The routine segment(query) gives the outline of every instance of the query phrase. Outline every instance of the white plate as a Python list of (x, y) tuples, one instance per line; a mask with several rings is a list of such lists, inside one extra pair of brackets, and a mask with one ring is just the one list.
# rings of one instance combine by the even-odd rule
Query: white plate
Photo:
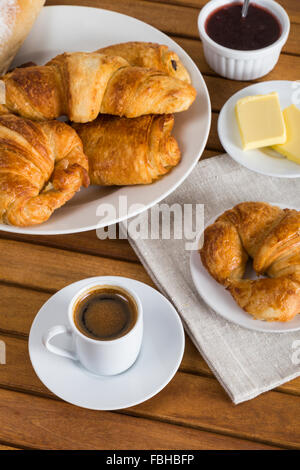
[(289, 160), (270, 148), (265, 148), (243, 151), (242, 144), (234, 109), (238, 99), (251, 95), (264, 94), (272, 92), (278, 92), (281, 108), (284, 109), (293, 103), (296, 104), (300, 89), (296, 82), (288, 81), (270, 81), (255, 84), (247, 87), (234, 94), (224, 105), (220, 113), (218, 121), (218, 134), (223, 147), (230, 156), (236, 161), (247, 168), (253, 171), (270, 176), (290, 178), (300, 177), (300, 165)]
[[(114, 43), (132, 41), (150, 41), (166, 44), (177, 53), (191, 75), (192, 82), (197, 91), (197, 98), (189, 110), (185, 112), (176, 114), (173, 134), (178, 141), (182, 154), (182, 162), (167, 175), (160, 180), (151, 185), (142, 186), (101, 188), (96, 186), (91, 186), (87, 189), (83, 189), (61, 208), (57, 210), (46, 223), (33, 227), (21, 228), (0, 224), (0, 229), (6, 231), (31, 234), (64, 234), (85, 231), (108, 225), (135, 215), (152, 206), (167, 196), (179, 186), (193, 169), (200, 157), (204, 149), (210, 128), (211, 114), (209, 95), (203, 78), (198, 68), (180, 46), (167, 36), (151, 26), (133, 18), (117, 13), (95, 8), (68, 6), (50, 6), (43, 9), (29, 36), (20, 50), (13, 64), (18, 65), (30, 61), (41, 64), (58, 54), (67, 51), (91, 51)], [(96, 215), (97, 207), (101, 204), (111, 204), (117, 215), (112, 214), (105, 218)], [(128, 211), (124, 214), (119, 214), (119, 199), (120, 195), (128, 197)], [(144, 207), (129, 207), (138, 202)]]
[[(49, 390), (59, 397), (68, 402), (81, 407), (98, 410), (110, 410), (126, 408), (136, 405), (152, 397), (164, 388), (174, 376), (181, 362), (184, 350), (185, 339), (182, 324), (178, 314), (170, 302), (156, 290), (140, 282), (122, 277), (96, 277), (82, 280), (64, 288), (49, 299), (40, 310), (32, 325), (29, 338), (29, 353), (32, 364), (37, 375)], [(130, 369), (119, 375), (107, 377), (95, 375), (87, 371), (77, 362), (50, 353), (42, 343), (42, 338), (45, 332), (54, 325), (67, 323), (67, 306), (71, 299), (77, 291), (94, 280), (104, 283), (108, 280), (112, 280), (120, 285), (134, 290), (140, 298), (143, 306), (144, 324), (144, 333), (141, 351), (136, 362)], [(63, 347), (70, 346), (66, 337), (61, 336), (56, 343)]]
[[(217, 313), (229, 321), (237, 324), (248, 329), (271, 333), (280, 333), (296, 331), (300, 330), (300, 315), (297, 315), (291, 322), (267, 322), (259, 320), (255, 320), (252, 316), (239, 307), (230, 294), (223, 286), (215, 281), (210, 275), (202, 263), (199, 251), (195, 250), (191, 253), (190, 264), (191, 274), (197, 291), (207, 304)], [(250, 260), (244, 277), (250, 279), (258, 279), (252, 267), (252, 264)], [(208, 221), (205, 227), (213, 223), (221, 213), (219, 213)], [(283, 208), (289, 206), (271, 202), (271, 204)], [(198, 243), (199, 243), (203, 232), (199, 234)]]

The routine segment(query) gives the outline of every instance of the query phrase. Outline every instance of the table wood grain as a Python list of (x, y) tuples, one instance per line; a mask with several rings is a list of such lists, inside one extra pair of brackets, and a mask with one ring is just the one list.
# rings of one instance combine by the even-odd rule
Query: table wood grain
[[(0, 450), (19, 449), (282, 449), (300, 449), (300, 379), (296, 379), (239, 406), (233, 405), (201, 356), (187, 337), (184, 357), (178, 373), (167, 387), (151, 400), (129, 409), (116, 412), (99, 412), (77, 408), (58, 399), (40, 382), (34, 372), (29, 359), (27, 342), (31, 324), (39, 308), (53, 293), (72, 282), (91, 276), (116, 274), (129, 277), (154, 285), (126, 240), (99, 240), (94, 231), (79, 234), (59, 236), (29, 236), (0, 232), (0, 339), (6, 342), (7, 364), (0, 367)], [(46, 5), (79, 5), (103, 8), (127, 14), (147, 22), (168, 34), (188, 52), (203, 74), (210, 93), (212, 104), (212, 126), (207, 145), (202, 158), (208, 158), (223, 151), (216, 130), (218, 114), (225, 101), (238, 90), (246, 86), (247, 82), (230, 81), (216, 75), (206, 63), (197, 30), (197, 15), (206, 0), (114, 0), (49, 0)], [(291, 34), (275, 69), (261, 80), (279, 79), (300, 80), (300, 8), (296, 0), (280, 0), (291, 18)]]

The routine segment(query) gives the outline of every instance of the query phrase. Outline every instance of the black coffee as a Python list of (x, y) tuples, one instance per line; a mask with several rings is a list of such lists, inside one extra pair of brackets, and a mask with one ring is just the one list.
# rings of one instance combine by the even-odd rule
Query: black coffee
[(75, 324), (79, 331), (88, 337), (98, 340), (113, 340), (125, 335), (132, 329), (136, 322), (137, 318), (137, 307), (135, 302), (131, 296), (127, 292), (120, 288), (112, 286), (104, 286), (86, 292), (76, 303), (73, 311)]

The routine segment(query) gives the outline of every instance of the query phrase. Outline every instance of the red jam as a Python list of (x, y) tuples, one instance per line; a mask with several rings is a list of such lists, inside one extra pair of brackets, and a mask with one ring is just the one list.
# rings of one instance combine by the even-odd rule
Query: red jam
[(207, 19), (205, 26), (208, 36), (217, 43), (225, 47), (238, 50), (257, 50), (268, 46), (274, 43), (281, 35), (281, 25), (275, 16), (268, 10), (256, 4), (250, 3), (246, 18), (242, 18), (242, 3), (234, 2), (221, 7), (212, 12)]

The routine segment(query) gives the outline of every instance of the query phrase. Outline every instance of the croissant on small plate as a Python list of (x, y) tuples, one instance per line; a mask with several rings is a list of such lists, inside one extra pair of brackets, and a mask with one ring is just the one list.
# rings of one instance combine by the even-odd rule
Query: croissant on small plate
[(38, 224), (47, 221), (55, 209), (60, 207), (71, 198), (82, 186), (88, 186), (89, 182), (88, 171), (88, 161), (83, 151), (82, 144), (76, 132), (68, 125), (59, 121), (35, 122), (10, 114), (0, 116), (0, 222), (17, 226), (26, 226)]
[(129, 42), (112, 45), (98, 50), (96, 51), (108, 55), (120, 56), (128, 61), (129, 65), (155, 69), (188, 83), (192, 83), (188, 72), (180, 60), (177, 54), (173, 51), (169, 50), (168, 46), (149, 42), (134, 42)]
[[(225, 212), (211, 225), (204, 230), (204, 242), (200, 252), (202, 263), (214, 279), (226, 287), (240, 307), (257, 319), (269, 321), (289, 321), (300, 313), (300, 212), (292, 209), (284, 209), (262, 202), (244, 202)], [(260, 278), (256, 280), (243, 279), (247, 260), (249, 256), (253, 259), (253, 267), (257, 274), (267, 274), (269, 278)]]
[(180, 153), (177, 142), (171, 134), (175, 118), (171, 115), (149, 115), (131, 119), (124, 118), (108, 115), (101, 115), (93, 122), (86, 124), (73, 124), (82, 141), (85, 153), (89, 161), (89, 175), (92, 184), (105, 185), (122, 185), (149, 184), (166, 173), (180, 161)]
[(5, 85), (4, 105), (0, 105), (0, 114), (11, 112), (27, 118), (37, 120), (54, 119), (65, 114), (71, 121), (85, 123), (93, 120), (101, 113), (127, 117), (131, 118), (149, 114), (160, 114), (178, 112), (188, 109), (196, 97), (196, 90), (189, 84), (159, 71), (130, 65), (126, 60), (121, 57), (104, 55), (96, 52), (92, 53), (77, 52), (60, 54), (44, 66), (34, 66), (16, 69), (1, 78)]

